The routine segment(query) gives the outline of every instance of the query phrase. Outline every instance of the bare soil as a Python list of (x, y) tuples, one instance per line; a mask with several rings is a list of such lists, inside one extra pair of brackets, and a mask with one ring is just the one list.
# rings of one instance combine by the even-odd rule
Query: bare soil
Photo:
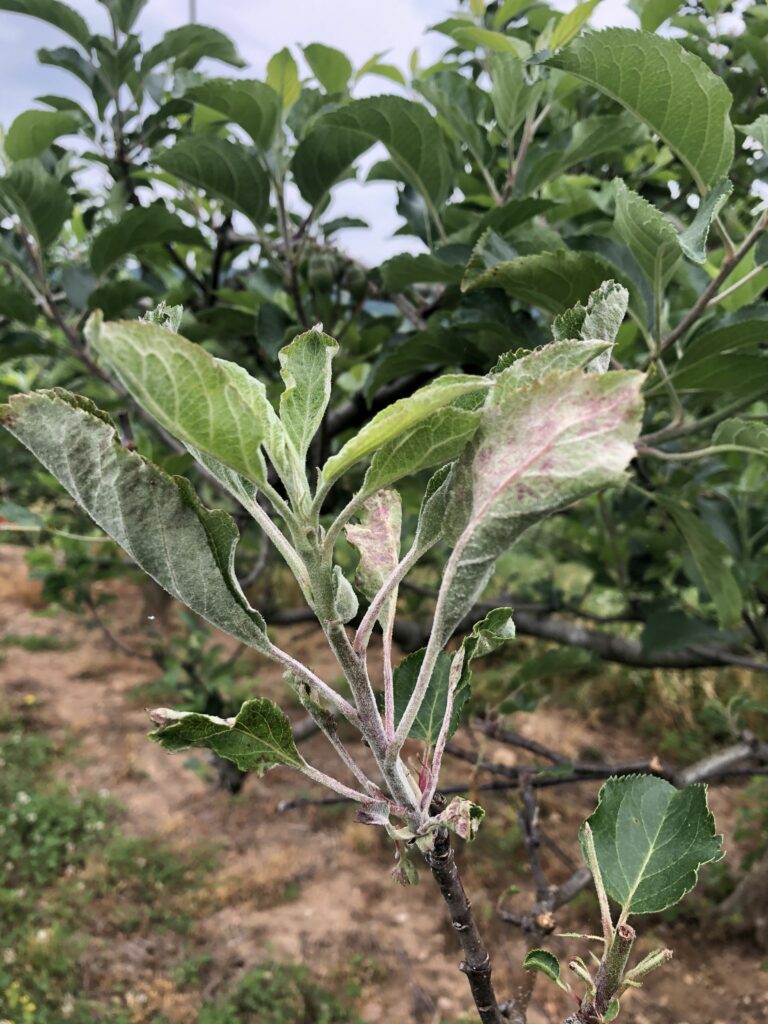
[[(77, 737), (77, 757), (66, 764), (66, 778), (74, 789), (106, 789), (125, 807), (124, 829), (129, 835), (160, 838), (183, 851), (207, 841), (218, 849), (217, 867), (209, 878), (190, 937), (196, 951), (212, 956), (195, 993), (177, 991), (170, 967), (179, 959), (181, 939), (168, 932), (92, 943), (83, 956), (83, 983), (88, 992), (131, 1008), (136, 1024), (163, 1017), (173, 1024), (193, 1024), (201, 1001), (217, 998), (249, 967), (269, 959), (306, 962), (323, 977), (334, 979), (352, 956), (376, 967), (366, 972), (359, 1013), (365, 1021), (429, 1024), (474, 1018), (453, 935), (430, 877), (424, 871), (418, 887), (403, 889), (392, 881), (393, 850), (381, 830), (355, 824), (349, 808), (308, 807), (279, 814), (279, 802), (298, 794), (323, 796), (283, 768), (247, 781), (241, 796), (230, 798), (189, 768), (183, 755), (172, 756), (147, 740), (148, 721), (133, 688), (159, 673), (153, 664), (114, 649), (103, 634), (75, 616), (44, 612), (38, 585), (28, 578), (21, 548), (0, 546), (0, 630), (16, 634), (54, 636), (70, 645), (67, 650), (30, 652), (14, 647), (0, 668), (2, 692), (14, 706), (33, 696), (39, 721), (54, 734)], [(636, 1024), (755, 1024), (768, 1021), (768, 975), (764, 955), (724, 938), (718, 923), (701, 918), (696, 922), (638, 921), (642, 952), (660, 944), (675, 949), (675, 962), (623, 1001), (622, 1020)], [(471, 851), (459, 851), (466, 883), (494, 954), (498, 993), (511, 994), (524, 949), (520, 936), (497, 920), (493, 907), (499, 894), (513, 881), (523, 889), (516, 899), (526, 903), (528, 887), (524, 854), (514, 842), (515, 797), (505, 794), (482, 800), (489, 814)], [(515, 723), (520, 731), (574, 755), (587, 748), (602, 750), (606, 758), (650, 755), (633, 733), (618, 734), (582, 720), (574, 711), (546, 708)], [(544, 832), (577, 864), (577, 825), (593, 807), (597, 785), (585, 784), (545, 794), (542, 803)], [(127, 583), (110, 583), (117, 597), (108, 614), (119, 640), (134, 650), (144, 647), (149, 627), (142, 590)], [(280, 643), (331, 681), (338, 675), (316, 632), (298, 627), (282, 631)], [(568, 997), (541, 979), (534, 995), (530, 1024), (557, 1024), (569, 1010)], [(585, 896), (562, 912), (558, 924), (563, 931), (596, 927), (596, 901)], [(254, 657), (254, 692), (277, 696), (283, 688), (278, 668)], [(713, 808), (730, 850), (734, 791), (725, 786), (712, 793)], [(336, 770), (333, 754), (316, 735), (301, 747), (308, 760), (326, 770)], [(445, 784), (465, 782), (470, 766), (452, 760), (446, 765)], [(555, 939), (551, 948), (562, 957), (586, 952), (571, 940)], [(550, 854), (549, 862), (555, 882), (567, 876), (567, 866)], [(517, 753), (490, 745), (485, 753), (513, 762)], [(456, 738), (466, 746), (478, 740), (467, 733)]]

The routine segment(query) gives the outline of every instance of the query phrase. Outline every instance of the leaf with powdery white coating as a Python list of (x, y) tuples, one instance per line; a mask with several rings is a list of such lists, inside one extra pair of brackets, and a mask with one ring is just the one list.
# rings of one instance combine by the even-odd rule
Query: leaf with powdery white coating
[(680, 157), (698, 183), (711, 186), (727, 174), (734, 157), (734, 132), (729, 118), (732, 96), (725, 82), (698, 57), (686, 50), (675, 40), (632, 29), (612, 28), (583, 35), (546, 62), (551, 65), (587, 81), (637, 115)]
[[(591, 828), (597, 860), (608, 895), (618, 902), (627, 913), (657, 913), (675, 905), (696, 885), (699, 866), (723, 859), (722, 836), (716, 834), (713, 816), (707, 805), (707, 788), (702, 784), (690, 785), (680, 791), (665, 780), (651, 776), (635, 775), (609, 779), (601, 788), (596, 810), (587, 820)], [(579, 839), (586, 857), (584, 826)]]
[(512, 354), (514, 358), (497, 371), (496, 379), (503, 388), (518, 387), (542, 380), (549, 373), (565, 373), (569, 371), (586, 368), (609, 347), (609, 342), (602, 340), (588, 340), (569, 339), (555, 341), (531, 351), (522, 350)]
[(299, 456), (303, 460), (321, 423), (331, 395), (331, 363), (338, 350), (338, 343), (318, 327), (314, 328), (300, 335), (278, 352), (280, 371), (285, 387), (280, 399), (280, 418)]
[(482, 377), (456, 374), (440, 377), (408, 397), (397, 401), (380, 412), (341, 448), (337, 454), (328, 459), (322, 471), (322, 479), (325, 484), (331, 483), (359, 461), (383, 447), (387, 443), (404, 434), (438, 410), (450, 404), (461, 396), (490, 387), (492, 382)]
[(267, 399), (264, 385), (235, 363), (214, 358), (201, 347), (156, 325), (137, 321), (95, 323), (88, 333), (91, 345), (117, 375), (126, 388), (157, 421), (179, 439), (212, 456), (257, 484), (263, 483), (264, 464), (258, 449), (270, 434), (270, 422), (277, 418)]
[[(633, 371), (586, 375), (581, 369), (549, 373), (536, 380), (536, 364), (549, 362), (546, 347), (518, 361), (497, 377), (498, 384), (487, 400), (479, 430), (455, 466), (452, 479), (452, 498), (447, 514), (446, 535), (454, 546), (444, 572), (435, 613), (437, 640), (442, 646), (489, 581), (496, 560), (530, 525), (599, 489), (620, 483), (634, 452), (634, 443), (640, 431), (642, 407), (640, 392), (643, 376)], [(589, 343), (571, 342), (581, 348)]]
[(254, 698), (244, 703), (236, 717), (227, 719), (190, 712), (178, 712), (163, 708), (150, 710), (150, 717), (158, 727), (149, 737), (169, 751), (182, 751), (192, 748), (208, 748), (219, 756), (234, 762), (242, 771), (254, 771), (258, 775), (275, 766), (282, 765), (302, 770), (305, 764), (295, 745), (289, 720), (272, 700), (261, 698)]
[(360, 512), (358, 524), (346, 524), (345, 531), (348, 542), (358, 550), (360, 557), (355, 580), (357, 586), (370, 601), (397, 566), (399, 561), (402, 510), (400, 497), (397, 491), (384, 489), (377, 492), (365, 501)]
[(58, 389), (11, 397), (9, 404), (0, 408), (0, 421), (51, 472), (97, 524), (119, 544), (137, 564), (171, 594), (215, 626), (260, 651), (270, 650), (265, 625), (260, 614), (250, 607), (234, 575), (234, 559), (238, 533), (233, 520), (224, 512), (204, 509), (186, 478), (173, 478), (137, 454), (122, 447), (114, 423), (88, 400)]
[(554, 319), (552, 330), (554, 338), (560, 340), (581, 338), (586, 340), (599, 339), (612, 344), (587, 365), (592, 372), (605, 372), (609, 366), (612, 347), (627, 311), (629, 299), (629, 293), (623, 286), (613, 281), (604, 281), (597, 290), (591, 293), (585, 306), (580, 303)]

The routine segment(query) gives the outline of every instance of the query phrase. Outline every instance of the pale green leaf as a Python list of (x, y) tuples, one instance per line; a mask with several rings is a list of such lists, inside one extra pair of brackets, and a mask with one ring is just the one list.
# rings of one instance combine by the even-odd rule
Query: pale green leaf
[(14, 396), (0, 414), (1, 423), (30, 450), (105, 532), (121, 545), (131, 558), (166, 590), (219, 629), (264, 652), (269, 647), (263, 618), (249, 606), (234, 575), (234, 557), (238, 534), (233, 520), (223, 511), (209, 511), (201, 505), (187, 479), (170, 477), (139, 455), (122, 447), (114, 424), (89, 401), (59, 390)]
[(714, 604), (719, 624), (725, 629), (732, 628), (740, 622), (743, 603), (739, 585), (732, 571), (733, 557), (724, 543), (712, 533), (706, 524), (696, 515), (673, 499), (654, 492), (653, 499), (667, 512), (682, 536), (690, 553), (704, 589), (709, 595)]
[(653, 289), (663, 290), (676, 268), (681, 258), (681, 250), (677, 232), (672, 224), (653, 206), (642, 197), (627, 187), (622, 180), (617, 178), (613, 183), (615, 199), (615, 226), (617, 233), (633, 254)]
[(526, 81), (523, 62), (515, 53), (493, 54), (490, 60), (489, 66), (491, 81), (491, 97), (497, 122), (507, 137), (511, 136), (523, 121), (532, 99), (532, 86)]
[(711, 186), (727, 174), (734, 156), (734, 133), (729, 117), (732, 98), (727, 86), (701, 59), (684, 49), (677, 41), (632, 29), (611, 28), (581, 36), (549, 60), (551, 65), (585, 80), (636, 114), (680, 157), (698, 183)]
[(335, 94), (345, 92), (353, 72), (352, 64), (343, 52), (339, 50), (320, 43), (313, 43), (303, 47), (303, 52), (309, 66), (318, 81), (327, 93)]
[(208, 26), (191, 23), (166, 32), (158, 43), (145, 54), (142, 60), (142, 71), (146, 73), (158, 65), (172, 60), (177, 68), (193, 69), (203, 58), (214, 59), (236, 67), (244, 67), (245, 63), (239, 55), (233, 41), (218, 29)]
[(521, 60), (527, 59), (531, 53), (531, 48), (525, 41), (512, 35), (485, 28), (459, 18), (450, 18), (432, 27), (432, 31), (438, 31), (448, 36), (467, 49), (472, 50), (479, 48), (495, 53), (507, 53), (516, 55)]
[(257, 146), (264, 150), (270, 147), (280, 120), (281, 102), (277, 93), (265, 83), (249, 80), (216, 78), (207, 80), (186, 91), (185, 97), (214, 111), (230, 122), (237, 124), (247, 132)]
[[(592, 831), (597, 859), (607, 893), (629, 913), (656, 913), (676, 904), (695, 886), (700, 865), (722, 859), (722, 837), (715, 834), (714, 818), (707, 805), (706, 787), (701, 784), (691, 785), (682, 790), (657, 777), (636, 775), (610, 779), (601, 787), (597, 809), (588, 820)], [(583, 827), (580, 840), (584, 851), (585, 841)]]
[(358, 462), (380, 449), (386, 444), (405, 434), (432, 414), (463, 395), (489, 387), (490, 382), (481, 377), (466, 375), (446, 375), (435, 380), (408, 397), (397, 401), (380, 412), (340, 449), (337, 454), (328, 459), (322, 471), (322, 479), (328, 485)]
[[(435, 614), (435, 632), (443, 644), (490, 579), (496, 559), (511, 546), (526, 528), (588, 494), (623, 481), (625, 469), (634, 455), (634, 442), (640, 430), (642, 405), (640, 393), (643, 375), (633, 372), (586, 374), (580, 369), (551, 373), (551, 357), (546, 347), (516, 361), (496, 378), (497, 384), (486, 402), (479, 430), (455, 466), (452, 481), (452, 501), (447, 514), (446, 534), (453, 547), (445, 569)], [(579, 358), (597, 354), (588, 342), (554, 343), (560, 353), (574, 346)]]
[(439, 410), (381, 447), (373, 456), (363, 484), (363, 493), (370, 493), (424, 469), (452, 461), (460, 454), (477, 429), (480, 419), (480, 411), (451, 405)]
[(464, 263), (450, 262), (441, 258), (439, 254), (425, 253), (417, 254), (401, 253), (384, 262), (380, 268), (383, 288), (387, 291), (397, 292), (415, 283), (426, 283), (441, 282), (449, 284), (460, 284), (464, 274)]
[(6, 135), (5, 144), (6, 153), (14, 161), (37, 156), (50, 146), (53, 141), (63, 135), (76, 134), (82, 123), (81, 116), (73, 112), (59, 111), (29, 110), (18, 115), (12, 123)]
[(729, 179), (723, 179), (712, 188), (701, 202), (694, 218), (689, 227), (682, 232), (679, 237), (679, 244), (685, 256), (695, 262), (701, 264), (705, 263), (707, 258), (706, 246), (711, 224), (733, 191), (733, 186)]
[(37, 238), (41, 248), (46, 248), (57, 239), (64, 224), (71, 214), (72, 206), (66, 190), (59, 181), (47, 173), (37, 160), (26, 160), (15, 163), (9, 174), (0, 179), (0, 208), (8, 214), (17, 216), (25, 228)]
[(253, 771), (260, 775), (270, 768), (281, 765), (302, 770), (305, 763), (295, 745), (289, 720), (274, 702), (258, 697), (245, 701), (236, 717), (227, 719), (190, 712), (178, 712), (163, 708), (150, 710), (150, 717), (159, 727), (149, 735), (165, 749), (173, 752), (196, 748), (208, 748), (219, 756), (234, 762), (241, 771)]
[(768, 153), (768, 114), (760, 114), (754, 121), (746, 125), (736, 126), (739, 131), (758, 142), (763, 151)]
[(662, 23), (679, 12), (682, 0), (629, 0), (628, 7), (638, 15), (642, 29), (649, 32), (654, 32)]
[(267, 71), (266, 84), (271, 87), (281, 100), (283, 108), (287, 110), (295, 104), (299, 98), (301, 91), (297, 64), (289, 49), (285, 47), (271, 57), (267, 65)]
[(723, 421), (719, 424), (713, 435), (712, 445), (733, 445), (753, 449), (756, 454), (768, 455), (768, 425), (760, 422), (734, 418)]
[(82, 46), (87, 49), (92, 34), (86, 21), (73, 8), (59, 0), (0, 0), (0, 11), (5, 11), (24, 14), (40, 19), (58, 28), (74, 39)]
[(258, 450), (270, 431), (270, 420), (276, 417), (267, 399), (264, 386), (237, 364), (214, 358), (201, 347), (156, 325), (137, 321), (106, 322), (90, 333), (90, 343), (137, 401), (163, 426), (181, 440), (214, 457), (255, 483), (263, 483), (264, 466)]
[(269, 211), (270, 184), (268, 177), (251, 150), (244, 146), (215, 136), (186, 137), (170, 149), (162, 151), (156, 156), (156, 162), (165, 170), (179, 178), (200, 188), (210, 195), (219, 198), (234, 209), (244, 213), (257, 228), (264, 223)]
[(547, 48), (551, 50), (556, 51), (570, 43), (590, 18), (595, 8), (602, 0), (585, 0), (576, 4), (572, 9), (561, 16), (546, 41)]
[(333, 588), (333, 601), (335, 618), (342, 623), (350, 622), (356, 616), (359, 606), (358, 598), (351, 583), (346, 579), (340, 566), (336, 564), (333, 568), (332, 584)]
[(147, 207), (136, 207), (128, 210), (119, 221), (104, 228), (94, 239), (91, 250), (90, 264), (97, 273), (102, 273), (124, 256), (140, 251), (148, 246), (169, 243), (200, 245), (204, 244), (203, 236), (197, 228), (189, 226), (162, 204), (157, 204)]
[(345, 106), (319, 116), (312, 130), (297, 148), (292, 165), (295, 178), (304, 198), (313, 205), (346, 173), (356, 159), (377, 142), (382, 142), (404, 180), (437, 205), (447, 199), (453, 180), (453, 156), (451, 144), (425, 106), (397, 96), (378, 96), (353, 101)]
[(596, 254), (587, 251), (579, 252), (564, 249), (557, 252), (547, 252), (529, 256), (521, 256), (512, 260), (501, 262), (474, 276), (467, 272), (462, 287), (466, 291), (487, 287), (500, 288), (513, 298), (537, 306), (551, 313), (559, 313), (586, 299), (603, 281), (616, 276), (616, 272), (606, 260)]
[(322, 422), (331, 395), (331, 371), (332, 361), (338, 350), (337, 342), (317, 327), (297, 337), (279, 352), (280, 371), (285, 387), (280, 399), (280, 419), (300, 458), (304, 459), (311, 443)]

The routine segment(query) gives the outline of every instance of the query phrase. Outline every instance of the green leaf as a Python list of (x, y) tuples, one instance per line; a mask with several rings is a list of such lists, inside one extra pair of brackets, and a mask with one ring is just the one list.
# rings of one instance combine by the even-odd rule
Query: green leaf
[(724, 321), (715, 329), (706, 329), (691, 340), (678, 363), (673, 366), (672, 377), (675, 389), (684, 391), (693, 390), (731, 393), (740, 396), (761, 395), (768, 386), (768, 360), (760, 352), (768, 331), (768, 306), (753, 306)]
[(271, 87), (259, 81), (221, 78), (212, 78), (187, 90), (185, 97), (214, 111), (229, 121), (238, 124), (249, 134), (255, 145), (265, 150), (270, 147), (280, 120), (281, 108), (280, 97)]
[(127, 33), (131, 31), (139, 15), (147, 4), (149, 0), (112, 0), (110, 7), (114, 15), (116, 23), (121, 31)]
[(556, 983), (562, 988), (569, 988), (561, 981), (560, 974), (560, 964), (558, 959), (555, 955), (548, 951), (543, 949), (533, 949), (528, 952), (523, 962), (524, 969), (528, 971), (535, 971), (545, 974), (548, 978)]
[[(451, 656), (440, 651), (423, 701), (409, 733), (410, 737), (433, 747), (437, 741), (446, 711), (449, 694)], [(409, 655), (393, 670), (395, 725), (398, 725), (413, 693), (424, 658), (426, 647)], [(458, 727), (463, 709), (469, 694), (468, 680), (462, 678), (454, 691), (452, 712), (448, 735), (452, 736)]]
[(531, 87), (526, 80), (522, 61), (515, 53), (493, 54), (489, 63), (491, 82), (491, 97), (497, 122), (507, 137), (513, 134), (525, 118), (531, 98)]
[(635, 12), (640, 19), (641, 28), (648, 32), (653, 32), (665, 21), (677, 14), (681, 5), (679, 0), (629, 0), (629, 8)]
[(516, 55), (521, 61), (530, 57), (531, 49), (528, 43), (514, 36), (481, 27), (459, 18), (452, 18), (432, 27), (432, 31), (438, 31), (452, 38), (461, 46), (469, 50), (474, 50), (478, 48), (495, 53), (507, 53)]
[(289, 720), (273, 701), (256, 697), (245, 702), (236, 717), (227, 719), (190, 712), (179, 712), (161, 708), (152, 710), (149, 715), (159, 727), (149, 735), (165, 749), (174, 752), (200, 747), (213, 750), (217, 755), (233, 762), (243, 771), (254, 771), (260, 776), (270, 768), (281, 765), (302, 770), (305, 763), (295, 745)]
[(200, 503), (187, 479), (173, 478), (136, 453), (123, 448), (113, 423), (88, 400), (58, 389), (11, 397), (9, 404), (0, 408), (0, 422), (39, 459), (101, 528), (115, 540), (142, 569), (155, 579), (162, 587), (216, 627), (264, 653), (269, 647), (264, 620), (249, 605), (234, 575), (234, 557), (238, 534), (233, 520), (223, 511), (208, 511)]
[(319, 116), (312, 130), (297, 148), (292, 165), (296, 181), (304, 198), (313, 205), (344, 175), (356, 159), (378, 141), (384, 144), (403, 179), (436, 205), (440, 205), (447, 197), (453, 182), (452, 152), (447, 137), (426, 108), (418, 103), (396, 96), (388, 95), (355, 100), (343, 107)]
[(515, 638), (516, 632), (511, 608), (497, 608), (488, 613), (483, 620), (475, 624), (469, 636), (465, 638), (463, 645), (465, 653), (464, 664), (465, 670), (474, 658), (483, 657), (497, 650), (503, 643)]
[(754, 121), (749, 124), (740, 126), (736, 126), (738, 130), (749, 137), (754, 138), (760, 145), (764, 152), (768, 152), (768, 114), (760, 114)]
[(437, 411), (410, 429), (405, 431), (376, 451), (365, 477), (362, 490), (368, 494), (424, 469), (452, 461), (459, 455), (476, 431), (480, 421), (480, 410), (450, 405)]
[(331, 395), (331, 365), (339, 347), (335, 340), (316, 327), (297, 337), (279, 352), (280, 371), (285, 387), (280, 399), (280, 419), (300, 459), (304, 460), (312, 440), (320, 427)]
[(611, 1001), (605, 1013), (603, 1018), (606, 1024), (609, 1024), (617, 1018), (620, 1012), (620, 1004), (619, 1000), (614, 998)]
[(270, 184), (266, 173), (255, 158), (252, 149), (217, 136), (198, 136), (181, 139), (173, 148), (158, 153), (156, 160), (161, 167), (175, 176), (200, 188), (243, 213), (258, 227), (264, 223), (269, 211)]
[[(492, 610), (481, 622), (475, 625), (463, 642), (463, 654), (461, 671), (454, 690), (448, 738), (452, 737), (459, 725), (462, 712), (471, 691), (471, 663), (474, 658), (482, 657), (494, 651), (502, 644), (516, 635), (510, 608)], [(409, 734), (410, 738), (419, 740), (434, 748), (448, 707), (452, 657), (442, 651), (438, 658), (423, 701)], [(414, 690), (423, 661), (426, 648), (407, 656), (394, 671), (395, 725), (400, 721)]]
[(706, 246), (711, 224), (733, 191), (733, 186), (729, 179), (722, 179), (708, 193), (701, 202), (693, 221), (679, 236), (679, 243), (683, 253), (689, 259), (697, 263), (702, 264), (706, 262), (707, 254)]
[(313, 73), (326, 92), (333, 94), (345, 92), (353, 72), (352, 64), (343, 52), (339, 50), (320, 43), (312, 43), (303, 48), (304, 55)]
[(441, 122), (454, 141), (466, 146), (479, 163), (483, 164), (491, 157), (487, 139), (487, 96), (474, 82), (455, 71), (438, 71), (414, 83), (419, 91), (434, 107)]
[(0, 209), (4, 209), (8, 214), (15, 214), (27, 230), (35, 236), (41, 248), (46, 248), (56, 240), (64, 224), (71, 214), (72, 206), (66, 190), (59, 181), (47, 174), (40, 163), (34, 159), (15, 163), (8, 175), (0, 178)]
[(148, 246), (169, 243), (178, 243), (190, 245), (204, 245), (204, 240), (199, 230), (186, 224), (175, 214), (170, 212), (161, 202), (148, 207), (135, 207), (127, 211), (119, 221), (104, 228), (93, 241), (90, 260), (94, 270), (101, 274), (122, 257), (140, 251)]
[[(697, 783), (679, 791), (667, 781), (653, 776), (636, 775), (609, 779), (601, 788), (596, 810), (587, 820), (592, 830), (597, 859), (607, 893), (629, 913), (656, 913), (678, 903), (696, 884), (699, 866), (723, 858), (722, 837), (715, 834), (714, 818), (708, 807), (706, 786)], [(581, 843), (585, 851), (584, 830), (582, 826)]]
[(322, 471), (322, 479), (328, 485), (359, 461), (383, 447), (387, 443), (405, 434), (432, 414), (461, 396), (490, 386), (490, 382), (481, 377), (466, 375), (445, 375), (435, 380), (408, 397), (397, 401), (380, 412), (341, 448), (337, 454), (328, 459)]
[(627, 187), (622, 180), (617, 178), (613, 183), (616, 208), (614, 225), (618, 234), (633, 254), (653, 289), (663, 290), (676, 268), (681, 258), (681, 251), (677, 232), (672, 224), (653, 206), (642, 197)]
[(714, 535), (700, 518), (671, 498), (654, 493), (653, 500), (667, 512), (684, 539), (692, 558), (704, 589), (713, 601), (719, 624), (725, 629), (734, 627), (740, 622), (743, 603), (739, 586), (732, 571), (733, 557), (724, 543)]
[(570, 43), (589, 19), (600, 0), (585, 0), (579, 3), (570, 11), (562, 15), (546, 41), (548, 50), (556, 51)]
[(154, 324), (137, 321), (106, 322), (88, 333), (90, 344), (116, 374), (131, 394), (163, 426), (181, 440), (214, 457), (255, 483), (264, 483), (264, 463), (259, 449), (270, 429), (269, 421), (276, 418), (267, 400), (264, 385), (237, 364), (215, 358), (199, 346)]
[(38, 316), (38, 310), (34, 303), (25, 292), (17, 285), (0, 284), (0, 315), (27, 325), (34, 324)]
[(236, 67), (244, 67), (245, 63), (239, 55), (231, 39), (216, 28), (198, 24), (187, 24), (165, 33), (159, 42), (146, 53), (142, 61), (142, 71), (145, 73), (160, 64), (173, 60), (177, 68), (192, 69), (204, 58), (214, 59)]
[(17, 116), (8, 130), (5, 141), (6, 154), (14, 161), (37, 156), (45, 150), (54, 140), (63, 135), (76, 134), (81, 125), (81, 117), (70, 112), (58, 111), (28, 110)]
[(283, 108), (287, 110), (295, 104), (299, 98), (301, 91), (297, 65), (289, 49), (285, 47), (271, 57), (267, 65), (267, 75), (266, 82), (280, 98)]
[(521, 256), (512, 260), (501, 262), (475, 275), (468, 269), (462, 287), (466, 291), (489, 287), (502, 289), (510, 296), (523, 302), (532, 304), (552, 313), (559, 313), (586, 299), (604, 281), (616, 276), (615, 269), (603, 258), (590, 252), (578, 252), (563, 249), (557, 252), (547, 252), (529, 256)]
[(563, 50), (549, 59), (548, 63), (590, 83), (637, 115), (680, 157), (698, 184), (712, 186), (727, 174), (734, 156), (734, 135), (729, 116), (732, 98), (727, 86), (701, 59), (686, 50), (674, 40), (631, 29), (611, 28), (581, 36)]
[(425, 283), (442, 282), (450, 284), (460, 284), (464, 274), (464, 263), (449, 262), (436, 254), (426, 253), (416, 254), (402, 253), (389, 259), (381, 265), (382, 285), (386, 291), (401, 291), (410, 285), (416, 283)]
[(5, 11), (24, 14), (40, 19), (60, 29), (88, 50), (91, 32), (87, 23), (73, 8), (58, 0), (0, 0), (0, 11)]
[[(552, 326), (554, 340), (581, 339), (585, 340), (600, 339), (612, 344), (615, 340), (627, 310), (630, 295), (623, 286), (611, 281), (606, 281), (595, 291), (591, 293), (585, 307), (580, 303), (556, 317)], [(605, 372), (610, 365), (611, 347), (608, 347), (589, 364), (589, 368), (597, 372)]]
[(581, 368), (552, 372), (556, 365), (589, 360), (601, 349), (592, 342), (558, 342), (523, 357), (496, 376), (496, 386), (488, 397), (478, 432), (453, 469), (451, 504), (447, 513), (446, 535), (452, 546), (437, 603), (434, 630), (440, 643), (444, 643), (490, 579), (496, 559), (531, 525), (590, 493), (622, 482), (625, 469), (634, 454), (634, 442), (640, 431), (642, 407), (640, 392), (643, 376), (633, 372), (584, 373)]
[(712, 445), (733, 445), (753, 449), (756, 454), (768, 455), (768, 425), (760, 422), (733, 418), (724, 421), (719, 424), (713, 435)]

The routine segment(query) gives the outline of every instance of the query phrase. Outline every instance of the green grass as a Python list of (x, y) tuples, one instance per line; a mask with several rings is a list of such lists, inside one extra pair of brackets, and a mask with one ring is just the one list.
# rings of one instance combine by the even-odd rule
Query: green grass
[(0, 637), (0, 647), (10, 648), (17, 647), (29, 652), (45, 652), (71, 650), (75, 644), (49, 635), (23, 634), (11, 634)]

